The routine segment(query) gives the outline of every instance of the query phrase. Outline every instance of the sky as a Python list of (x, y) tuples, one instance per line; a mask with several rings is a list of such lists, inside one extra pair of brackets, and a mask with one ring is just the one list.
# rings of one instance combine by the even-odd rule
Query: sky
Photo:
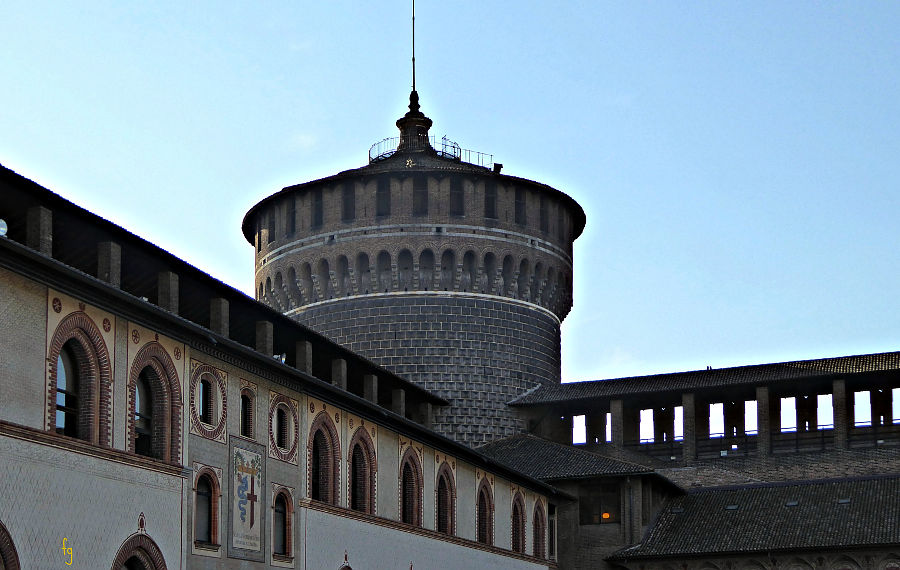
[[(562, 326), (563, 379), (572, 381), (900, 350), (900, 2), (666, 2), (420, 1), (416, 7), (417, 90), (434, 134), (493, 156), (507, 174), (538, 180), (571, 195), (587, 213), (586, 232), (575, 242), (574, 307)], [(397, 134), (394, 121), (406, 112), (410, 87), (410, 1), (377, 2), (54, 2), (6, 0), (0, 7), (0, 163), (169, 251), (252, 296), (254, 251), (239, 232), (243, 215), (254, 203), (284, 187), (365, 165), (370, 144)]]

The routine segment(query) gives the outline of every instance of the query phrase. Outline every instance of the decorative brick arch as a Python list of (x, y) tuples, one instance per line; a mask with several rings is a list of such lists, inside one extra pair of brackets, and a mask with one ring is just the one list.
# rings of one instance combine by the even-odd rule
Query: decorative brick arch
[(0, 520), (0, 562), (6, 570), (20, 570), (20, 565), (19, 558), (10, 534), (4, 524)]
[[(374, 444), (365, 426), (360, 426), (355, 431), (348, 446), (347, 467), (347, 487), (348, 507), (352, 508), (353, 487), (356, 486), (362, 495), (363, 507), (362, 511), (371, 514), (375, 514), (376, 508), (377, 459)], [(360, 446), (365, 462), (365, 473), (359, 474), (354, 472), (353, 457), (356, 446)], [(364, 478), (360, 481), (356, 480), (360, 475)]]
[(148, 368), (153, 404), (153, 416), (160, 419), (153, 422), (152, 447), (154, 455), (169, 463), (179, 463), (181, 447), (181, 418), (182, 402), (177, 371), (165, 348), (158, 342), (153, 341), (147, 344), (139, 350), (133, 362), (128, 379), (128, 425), (128, 451), (135, 452), (135, 424), (134, 413), (136, 382), (143, 371)]
[(112, 565), (111, 570), (121, 570), (125, 563), (132, 558), (136, 558), (140, 563), (144, 570), (168, 570), (163, 556), (160, 550), (153, 540), (146, 533), (139, 533), (131, 536), (121, 545)]
[(514, 495), (511, 506), (511, 549), (515, 552), (524, 554), (526, 549), (526, 520), (527, 516), (525, 508), (525, 502), (522, 493), (517, 491)]
[[(440, 533), (442, 526), (442, 516), (445, 520), (447, 534), (456, 535), (456, 508), (457, 494), (454, 475), (450, 465), (447, 461), (443, 461), (437, 471), (435, 482), (435, 527)], [(447, 490), (447, 496), (443, 498), (446, 502), (446, 510), (441, 508), (440, 483), (442, 479), (446, 482)]]
[[(422, 526), (423, 494), (423, 474), (422, 465), (414, 448), (411, 444), (404, 453), (400, 462), (398, 489), (399, 507), (402, 521), (415, 526)], [(408, 465), (412, 479), (404, 484), (404, 471)], [(410, 520), (402, 520), (408, 508), (410, 515)]]
[(46, 405), (46, 429), (53, 430), (55, 425), (57, 386), (57, 366), (58, 358), (64, 346), (68, 343), (72, 350), (80, 381), (79, 394), (80, 405), (78, 423), (79, 438), (97, 444), (108, 447), (110, 442), (111, 363), (108, 350), (100, 330), (90, 317), (81, 310), (70, 314), (61, 321), (54, 332), (48, 351), (48, 370), (49, 378)]
[(331, 497), (325, 497), (325, 502), (335, 505), (339, 505), (339, 492), (340, 488), (339, 481), (341, 452), (340, 447), (340, 439), (336, 428), (327, 411), (323, 410), (317, 414), (310, 427), (307, 451), (307, 494), (311, 499), (313, 495), (312, 485), (313, 479), (312, 465), (313, 461), (313, 445), (316, 434), (321, 432), (325, 442), (324, 456), (320, 460), (320, 472), (318, 476), (324, 479), (323, 487), (331, 493)]

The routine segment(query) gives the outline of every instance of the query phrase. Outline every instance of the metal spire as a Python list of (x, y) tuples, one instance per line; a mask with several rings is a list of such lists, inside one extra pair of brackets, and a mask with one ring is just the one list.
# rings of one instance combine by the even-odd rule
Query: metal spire
[(415, 72), (415, 0), (412, 0), (412, 90), (415, 91), (416, 89)]

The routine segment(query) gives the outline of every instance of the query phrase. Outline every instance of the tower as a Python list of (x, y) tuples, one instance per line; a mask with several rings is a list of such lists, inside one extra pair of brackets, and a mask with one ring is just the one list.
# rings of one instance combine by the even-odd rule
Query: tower
[(254, 205), (243, 218), (243, 236), (256, 247), (255, 288), (258, 299), (398, 374), (444, 397), (451, 405), (436, 411), (434, 429), (472, 446), (521, 431), (517, 418), (504, 404), (531, 387), (560, 382), (560, 324), (572, 305), (572, 243), (584, 229), (585, 213), (571, 197), (547, 185), (501, 173), (502, 164), (491, 164), (488, 155), (465, 150), (445, 138), (438, 142), (428, 133), (433, 122), (421, 112), (416, 89), (410, 93), (409, 111), (396, 122), (400, 135), (371, 146), (368, 165), (286, 188)]

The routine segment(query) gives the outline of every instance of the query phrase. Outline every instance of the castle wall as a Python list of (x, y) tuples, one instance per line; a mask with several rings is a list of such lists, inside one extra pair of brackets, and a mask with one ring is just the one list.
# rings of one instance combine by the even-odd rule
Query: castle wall
[(434, 429), (470, 445), (476, 445), (520, 432), (523, 425), (506, 403), (519, 394), (537, 385), (560, 382), (560, 345), (559, 326), (555, 316), (532, 305), (485, 296), (454, 294), (397, 294), (347, 299), (313, 305), (296, 314), (298, 320), (352, 350), (448, 399), (452, 405), (437, 410)]

